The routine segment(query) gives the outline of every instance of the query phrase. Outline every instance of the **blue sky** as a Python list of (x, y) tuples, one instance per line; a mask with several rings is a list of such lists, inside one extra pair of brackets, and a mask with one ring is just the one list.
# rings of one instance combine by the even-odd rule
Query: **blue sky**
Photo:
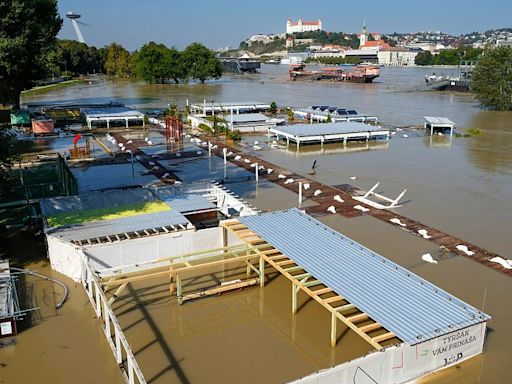
[[(310, 20), (322, 19), (326, 31), (359, 32), (365, 18), (369, 30), (383, 33), (437, 30), (457, 34), (512, 26), (512, 0), (482, 0), (432, 0), (419, 2), (412, 0), (365, 1), (323, 0), (296, 0), (292, 1), (276, 0), (124, 0), (58, 0), (59, 8), (62, 18), (70, 10), (82, 15), (81, 21), (88, 25), (81, 27), (83, 35), (88, 43), (99, 47), (117, 41), (132, 51), (150, 40), (181, 48), (194, 41), (199, 41), (214, 49), (228, 45), (237, 46), (244, 38), (257, 33), (280, 33), (285, 31), (285, 23), (288, 17)], [(70, 23), (66, 17), (59, 38), (77, 38)]]

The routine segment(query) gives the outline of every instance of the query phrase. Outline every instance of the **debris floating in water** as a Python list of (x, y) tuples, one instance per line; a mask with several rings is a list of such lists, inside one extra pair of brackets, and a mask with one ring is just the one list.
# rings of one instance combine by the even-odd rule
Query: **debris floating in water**
[(356, 205), (355, 207), (354, 205), (354, 208), (363, 212), (368, 212), (369, 210), (369, 209), (360, 205)]
[(419, 230), (418, 229), (418, 233), (425, 239), (429, 239), (433, 236), (428, 235), (428, 234), (427, 230), (423, 229)]
[(327, 211), (332, 213), (335, 214), (336, 212), (336, 208), (333, 206), (329, 206), (327, 209)]
[(248, 159), (244, 159), (245, 164), (246, 163), (250, 163), (250, 160)]
[(269, 168), (267, 170), (268, 175), (269, 173), (270, 175), (273, 171), (273, 169)]
[(286, 180), (284, 184), (290, 184), (294, 182), (294, 179), (292, 178), (290, 178)]
[(401, 222), (400, 219), (396, 218), (391, 218), (393, 219), (388, 220), (393, 223), (401, 226), (404, 227), (406, 226), (406, 224)]
[(345, 201), (338, 195), (335, 195), (334, 198), (334, 200), (339, 202), (342, 203)]
[(435, 261), (430, 253), (426, 253), (421, 256), (422, 260), (429, 263), (436, 264), (438, 263), (436, 259)]
[(316, 191), (315, 189), (314, 195), (315, 197), (321, 194), (323, 192), (319, 189), (317, 189)]
[(469, 250), (467, 246), (465, 245), (457, 245), (456, 248), (460, 251), (464, 252), (465, 254), (469, 256), (472, 256), (476, 253), (474, 252)]
[(355, 176), (351, 176), (350, 178), (351, 180), (355, 180), (358, 178)]
[(310, 189), (310, 183), (305, 183), (303, 186), (304, 190), (306, 190)]
[(508, 260), (501, 257), (495, 257), (489, 260), (492, 262), (494, 262), (500, 264), (503, 268), (508, 269), (512, 269), (512, 260)]
[(285, 175), (281, 174), (279, 174), (278, 177), (280, 179), (284, 179), (287, 177)]
[(238, 161), (239, 159), (240, 161), (241, 157), (242, 156), (239, 155), (235, 156), (234, 160)]

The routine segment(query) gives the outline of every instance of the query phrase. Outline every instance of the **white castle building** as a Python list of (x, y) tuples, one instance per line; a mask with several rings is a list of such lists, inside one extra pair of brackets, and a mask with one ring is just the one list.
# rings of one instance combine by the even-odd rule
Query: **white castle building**
[(286, 27), (286, 33), (289, 34), (304, 32), (311, 31), (322, 30), (322, 20), (312, 21), (303, 21), (300, 17), (297, 21), (293, 21), (290, 19), (287, 20)]

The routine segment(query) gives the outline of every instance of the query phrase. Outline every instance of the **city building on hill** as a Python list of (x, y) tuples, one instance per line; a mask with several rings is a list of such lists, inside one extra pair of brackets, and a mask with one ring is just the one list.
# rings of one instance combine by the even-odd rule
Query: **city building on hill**
[[(377, 32), (369, 33), (366, 26), (366, 22), (364, 22), (362, 32), (358, 35), (360, 42), (360, 50), (372, 50), (376, 49), (378, 50), (382, 48), (390, 48), (390, 45), (388, 43), (381, 39), (381, 34)], [(373, 40), (369, 40), (370, 34), (373, 38)]]
[(322, 30), (322, 20), (310, 21), (304, 21), (300, 18), (296, 21), (292, 21), (289, 17), (286, 24), (286, 33), (289, 34), (305, 32), (312, 31)]

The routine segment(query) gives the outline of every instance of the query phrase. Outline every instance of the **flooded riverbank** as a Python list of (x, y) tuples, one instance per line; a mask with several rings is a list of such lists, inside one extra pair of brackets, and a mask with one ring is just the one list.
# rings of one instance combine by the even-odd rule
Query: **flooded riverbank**
[[(447, 116), (463, 128), (479, 128), (483, 133), (482, 137), (454, 138), (449, 144), (444, 137), (431, 142), (429, 137), (394, 137), (383, 147), (358, 152), (328, 151), (322, 154), (318, 147), (309, 147), (304, 151), (265, 148), (255, 154), (283, 167), (330, 185), (350, 183), (367, 189), (379, 180), (386, 195), (394, 196), (407, 187), (406, 203), (398, 212), (510, 258), (512, 247), (508, 234), (512, 220), (512, 157), (509, 149), (512, 145), (512, 114), (481, 111), (468, 94), (414, 91), (427, 70), (419, 68), (384, 68), (377, 84), (290, 83), (286, 81), (286, 68), (272, 67), (257, 75), (229, 77), (212, 84), (183, 86), (130, 83), (93, 83), (49, 92), (41, 99), (59, 100), (113, 98), (130, 106), (149, 108), (166, 107), (168, 103), (184, 104), (186, 98), (191, 102), (247, 100), (276, 101), (281, 105), (302, 106), (313, 104), (327, 104), (354, 108), (361, 112), (378, 115), (382, 122), (398, 126), (421, 124), (423, 115)], [(313, 303), (307, 304), (295, 320), (289, 310), (289, 284), (276, 279), (263, 290), (251, 287), (244, 292), (187, 304), (181, 308), (171, 302), (164, 282), (155, 281), (147, 285), (135, 286), (144, 302), (156, 299), (154, 306), (142, 306), (129, 295), (122, 306), (127, 310), (120, 317), (143, 369), (154, 382), (206, 382), (212, 377), (227, 382), (273, 381), (280, 382), (293, 379), (352, 357), (350, 350), (359, 355), (368, 347), (348, 333), (333, 353), (328, 344), (328, 316)], [(327, 224), (438, 285), (476, 307), (483, 308), (492, 316), (484, 355), (430, 378), (428, 382), (502, 383), (510, 377), (507, 362), (512, 359), (512, 338), (508, 331), (512, 313), (504, 300), (512, 285), (509, 278), (462, 257), (452, 257), (433, 265), (422, 263), (420, 254), (439, 251), (433, 244), (369, 217), (346, 219), (337, 216), (322, 220)], [(296, 195), (276, 187), (250, 182), (228, 185), (260, 209), (281, 209), (298, 204)], [(269, 370), (254, 373), (255, 362), (263, 360), (279, 374)], [(200, 322), (205, 313), (213, 313), (214, 326)], [(227, 308), (231, 310), (229, 318), (214, 317)], [(222, 174), (222, 170), (212, 166), (200, 168)], [(310, 167), (315, 159), (318, 165), (313, 175)], [(246, 139), (266, 143), (266, 137)], [(301, 323), (293, 336), (293, 321)], [(232, 368), (227, 370), (225, 361), (234, 361)], [(251, 357), (248, 362), (239, 356), (243, 353)], [(141, 315), (152, 318), (150, 322), (141, 320)], [(280, 367), (272, 360), (279, 355)]]

